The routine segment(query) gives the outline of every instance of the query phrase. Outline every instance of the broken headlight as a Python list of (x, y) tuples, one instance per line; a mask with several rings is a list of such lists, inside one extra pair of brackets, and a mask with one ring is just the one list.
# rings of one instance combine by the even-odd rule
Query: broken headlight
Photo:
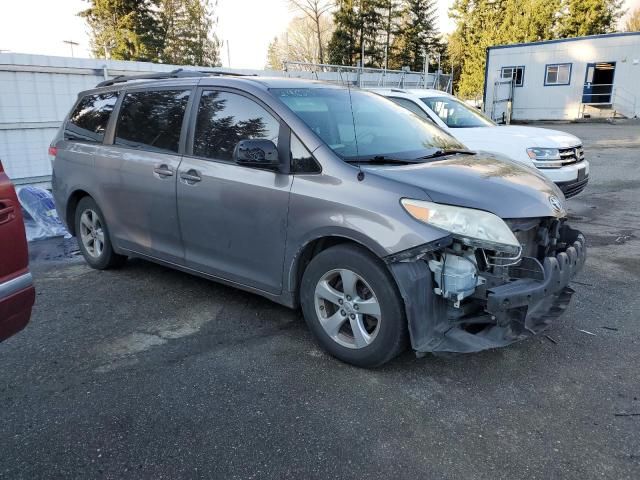
[(485, 211), (405, 198), (401, 200), (402, 207), (415, 219), (450, 232), (456, 238), (465, 244), (474, 247), (494, 250), (518, 256), (521, 251), (521, 246), (511, 230), (501, 218), (491, 213)]

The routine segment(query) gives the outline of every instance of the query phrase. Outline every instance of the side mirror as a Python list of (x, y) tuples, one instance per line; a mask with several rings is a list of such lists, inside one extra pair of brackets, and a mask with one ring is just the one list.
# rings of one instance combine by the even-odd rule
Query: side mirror
[(277, 169), (280, 165), (280, 162), (277, 147), (271, 140), (259, 139), (248, 139), (239, 141), (236, 146), (233, 153), (233, 158), (236, 163), (240, 165), (257, 168)]

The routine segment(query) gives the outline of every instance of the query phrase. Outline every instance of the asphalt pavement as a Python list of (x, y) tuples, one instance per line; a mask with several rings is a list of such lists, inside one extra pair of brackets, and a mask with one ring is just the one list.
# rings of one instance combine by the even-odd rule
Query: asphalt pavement
[(471, 355), (414, 357), (410, 351), (379, 370), (362, 370), (342, 363), (323, 353), (314, 343), (299, 312), (286, 309), (260, 297), (136, 259), (118, 271), (92, 271), (74, 251), (73, 241), (57, 239), (31, 243), (32, 266), (38, 298), (29, 327), (0, 346), (0, 479), (62, 478), (67, 479), (284, 478), (557, 479), (639, 479), (640, 467), (640, 124), (589, 124), (548, 126), (581, 135), (592, 167), (590, 185), (577, 199), (568, 201), (573, 225), (584, 231), (589, 243), (589, 261), (572, 286), (577, 291), (567, 312), (545, 334), (505, 348)]

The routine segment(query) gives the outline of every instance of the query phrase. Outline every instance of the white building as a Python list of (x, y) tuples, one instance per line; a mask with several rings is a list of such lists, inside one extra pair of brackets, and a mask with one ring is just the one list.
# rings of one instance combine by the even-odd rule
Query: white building
[(631, 32), (562, 39), (521, 44), (495, 46), (487, 48), (484, 89), (484, 112), (496, 121), (509, 120), (523, 121), (532, 120), (573, 120), (581, 118), (622, 116), (629, 118), (640, 116), (640, 32)]

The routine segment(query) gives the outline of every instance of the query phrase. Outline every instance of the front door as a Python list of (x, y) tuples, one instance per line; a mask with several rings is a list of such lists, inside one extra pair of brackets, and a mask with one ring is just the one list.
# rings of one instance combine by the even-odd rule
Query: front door
[(174, 87), (167, 89), (136, 91), (125, 94), (119, 112), (112, 146), (105, 147), (104, 194), (113, 208), (115, 221), (110, 225), (114, 239), (120, 247), (175, 263), (183, 263), (184, 257), (178, 222), (176, 199), (177, 170), (181, 160), (179, 149), (181, 137), (186, 138), (186, 131), (182, 133), (185, 114), (191, 92), (187, 89)]
[(591, 63), (587, 64), (585, 76), (585, 81), (583, 89), (582, 103), (589, 104), (611, 104), (616, 62), (601, 62), (597, 63)]
[(195, 115), (194, 132), (187, 149), (191, 154), (184, 157), (179, 169), (177, 189), (178, 213), (187, 266), (223, 279), (278, 294), (282, 288), (282, 275), (286, 238), (289, 195), (293, 177), (287, 174), (241, 166), (233, 163), (232, 156), (237, 141), (252, 138), (263, 138), (279, 143), (280, 121), (253, 98), (229, 91), (204, 89), (201, 94)]

